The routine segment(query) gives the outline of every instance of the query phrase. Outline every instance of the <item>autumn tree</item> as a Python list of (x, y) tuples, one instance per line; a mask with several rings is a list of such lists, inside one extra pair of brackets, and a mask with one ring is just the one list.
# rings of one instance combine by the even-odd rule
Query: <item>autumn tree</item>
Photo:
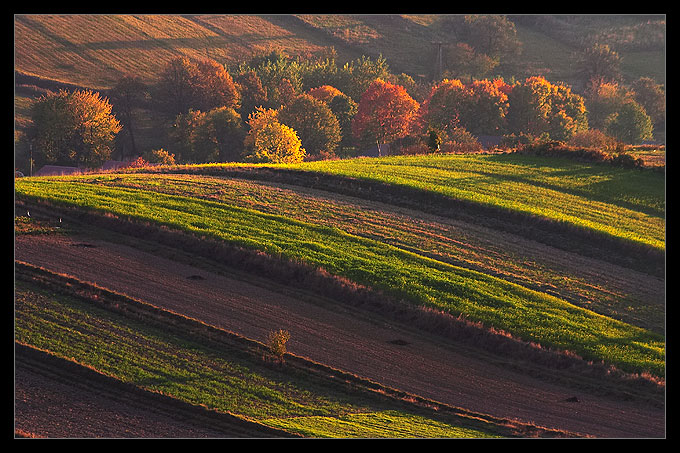
[(533, 137), (548, 134), (553, 140), (567, 140), (575, 133), (588, 128), (588, 120), (584, 100), (581, 96), (572, 92), (570, 88), (562, 84), (552, 84), (541, 76), (528, 77), (524, 82), (515, 83), (508, 97), (508, 124), (510, 131), (515, 134), (528, 134)]
[(218, 107), (227, 107), (237, 109), (239, 105), (239, 94), (232, 78), (223, 66), (215, 61), (210, 59), (195, 60), (182, 56), (174, 58), (167, 63), (162, 71), (156, 84), (154, 97), (161, 111), (171, 118), (179, 114), (185, 114), (191, 109), (205, 111)]
[(226, 107), (237, 110), (240, 104), (239, 93), (231, 76), (223, 65), (211, 59), (201, 59), (196, 64), (197, 70), (193, 81), (195, 96), (191, 106), (202, 111), (208, 111), (220, 107)]
[(102, 98), (99, 93), (88, 90), (79, 90), (72, 92), (62, 90), (57, 93), (50, 93), (39, 98), (32, 107), (32, 124), (29, 135), (35, 153), (36, 161), (44, 163), (92, 168), (100, 167), (111, 155), (116, 134), (122, 129), (120, 123), (112, 113), (112, 106), (107, 98)]
[(376, 142), (380, 150), (380, 144), (387, 143), (406, 136), (409, 132), (419, 107), (418, 103), (408, 95), (403, 87), (377, 79), (370, 85), (361, 98), (356, 114), (352, 122), (352, 129), (354, 137), (363, 143)]
[(171, 154), (166, 150), (162, 148), (158, 148), (150, 151), (146, 153), (143, 157), (146, 162), (154, 164), (169, 165), (173, 165), (176, 163), (175, 158), (175, 154)]
[(290, 333), (286, 330), (281, 329), (276, 331), (271, 331), (268, 336), (267, 342), (267, 346), (271, 355), (276, 358), (279, 363), (283, 363), (285, 355), (287, 351), (286, 345), (290, 338)]
[(237, 75), (234, 79), (237, 85), (241, 98), (240, 112), (243, 120), (247, 121), (248, 116), (258, 107), (267, 107), (268, 103), (266, 90), (256, 72), (251, 69), (247, 69)]
[(340, 90), (330, 85), (323, 85), (310, 89), (307, 93), (313, 97), (327, 104), (332, 100), (335, 96), (343, 94)]
[(308, 94), (302, 94), (282, 107), (278, 115), (278, 120), (296, 131), (308, 155), (334, 154), (341, 139), (341, 134), (339, 122), (327, 104)]
[(466, 104), (467, 110), (461, 113), (461, 120), (462, 126), (474, 135), (500, 135), (504, 129), (505, 123), (505, 119), (508, 109), (508, 97), (501, 88), (503, 82), (492, 81), (485, 79), (472, 82), (469, 87), (470, 100)]
[(577, 71), (586, 88), (591, 89), (598, 86), (603, 83), (618, 83), (621, 79), (621, 69), (620, 71), (621, 58), (618, 53), (605, 44), (596, 44), (582, 50), (577, 59)]
[(603, 83), (591, 89), (586, 99), (586, 103), (589, 114), (589, 122), (591, 127), (598, 129), (619, 140), (626, 143), (635, 143), (652, 138), (653, 122), (643, 106), (636, 99), (637, 92), (618, 83)]
[(196, 96), (195, 86), (194, 82), (197, 78), (198, 70), (197, 64), (187, 57), (176, 57), (166, 63), (155, 86), (154, 99), (160, 111), (170, 118), (174, 118), (179, 114), (186, 114), (192, 106)]
[(277, 118), (278, 112), (272, 109), (258, 108), (249, 116), (248, 125), (250, 129), (244, 140), (244, 160), (250, 162), (290, 163), (302, 161), (305, 155), (305, 150), (301, 146), (301, 142), (296, 133), (293, 129), (279, 122)]
[(458, 79), (448, 80), (448, 79), (439, 83), (433, 87), (428, 97), (423, 103), (419, 110), (419, 120), (421, 130), (432, 129), (438, 131), (442, 134), (446, 135), (448, 131), (461, 126), (461, 122), (462, 112), (468, 111), (471, 100), (470, 90)]

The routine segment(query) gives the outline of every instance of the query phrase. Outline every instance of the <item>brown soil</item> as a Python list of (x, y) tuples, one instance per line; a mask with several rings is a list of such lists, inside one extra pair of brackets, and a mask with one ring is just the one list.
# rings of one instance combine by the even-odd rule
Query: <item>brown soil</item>
[[(513, 419), (546, 427), (606, 438), (645, 437), (665, 437), (665, 409), (633, 401), (622, 401), (579, 391), (514, 371), (488, 357), (476, 355), (465, 349), (409, 328), (391, 323), (343, 304), (329, 304), (327, 300), (296, 296), (294, 290), (282, 291), (257, 279), (247, 281), (241, 276), (218, 273), (154, 255), (136, 248), (92, 238), (51, 235), (16, 236), (15, 259), (73, 276), (256, 340), (265, 341), (268, 331), (286, 328), (292, 335), (287, 348), (293, 353), (395, 388), (449, 405), (502, 418)], [(23, 404), (16, 414), (17, 425), (28, 416), (37, 416), (26, 408), (36, 411), (45, 409), (39, 405)], [(59, 417), (65, 417), (70, 409), (62, 404)], [(159, 427), (153, 437), (165, 437), (163, 429)], [(61, 435), (73, 436), (66, 428)]]

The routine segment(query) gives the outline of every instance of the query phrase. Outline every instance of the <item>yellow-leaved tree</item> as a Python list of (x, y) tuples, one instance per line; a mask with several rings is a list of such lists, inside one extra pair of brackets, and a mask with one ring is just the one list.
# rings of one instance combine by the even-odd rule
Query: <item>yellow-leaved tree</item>
[(295, 130), (279, 122), (277, 118), (278, 111), (259, 107), (249, 116), (248, 124), (250, 129), (244, 140), (244, 160), (248, 162), (261, 163), (293, 163), (302, 161), (306, 153)]

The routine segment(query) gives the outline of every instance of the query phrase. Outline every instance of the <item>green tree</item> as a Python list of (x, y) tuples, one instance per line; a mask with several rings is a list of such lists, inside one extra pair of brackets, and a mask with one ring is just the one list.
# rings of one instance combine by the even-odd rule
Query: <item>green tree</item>
[(308, 155), (318, 155), (322, 153), (335, 153), (342, 137), (339, 122), (327, 104), (308, 94), (302, 94), (286, 105), (282, 107), (278, 115), (278, 120), (296, 131)]
[(179, 115), (175, 123), (177, 125), (175, 133), (183, 161), (198, 163), (239, 161), (242, 155), (245, 132), (241, 117), (233, 108), (225, 107), (218, 107), (207, 112), (203, 112), (191, 110), (186, 114)]
[(441, 133), (437, 129), (433, 128), (429, 128), (427, 137), (427, 145), (430, 152), (435, 152), (439, 151), (442, 142)]
[(275, 50), (268, 53), (255, 56), (246, 64), (241, 66), (241, 71), (253, 70), (261, 81), (262, 86), (266, 92), (268, 100), (268, 106), (271, 108), (278, 108), (285, 103), (285, 99), (291, 92), (296, 94), (302, 92), (301, 66), (299, 62), (289, 57), (285, 53)]
[(38, 99), (32, 107), (32, 125), (29, 132), (36, 162), (80, 167), (95, 168), (101, 166), (111, 155), (116, 134), (121, 130), (121, 125), (112, 113), (112, 107), (107, 98), (102, 98), (99, 93), (88, 90), (79, 90), (72, 92), (62, 90), (57, 93), (50, 93)]
[(499, 64), (499, 59), (491, 57), (483, 53), (477, 51), (468, 44), (460, 42), (452, 46), (448, 46), (443, 49), (444, 57), (443, 77), (451, 79), (467, 79), (480, 78), (484, 77), (496, 68)]
[(390, 75), (389, 67), (385, 58), (381, 55), (375, 60), (363, 55), (361, 57), (353, 61), (347, 63), (338, 71), (338, 80), (334, 86), (354, 100), (360, 100), (364, 93), (374, 81), (378, 79), (383, 80), (389, 79)]
[(350, 146), (352, 143), (352, 132), (351, 127), (352, 121), (357, 112), (358, 106), (351, 98), (343, 93), (335, 96), (329, 102), (329, 107), (337, 119), (340, 127), (341, 135), (340, 147)]
[(521, 50), (521, 42), (518, 40), (514, 23), (502, 15), (466, 15), (457, 28), (459, 40), (467, 43), (474, 47), (476, 51), (494, 58), (498, 58), (502, 56), (519, 54)]
[(652, 120), (654, 127), (665, 128), (665, 118), (666, 102), (665, 91), (662, 85), (658, 84), (652, 79), (648, 77), (641, 77), (632, 84), (632, 88), (634, 93), (634, 98), (645, 110)]
[(605, 126), (605, 130), (607, 134), (625, 143), (632, 144), (637, 144), (645, 140), (652, 139), (653, 128), (651, 119), (646, 113), (643, 107), (633, 100), (629, 100), (621, 105), (615, 114), (610, 116)]

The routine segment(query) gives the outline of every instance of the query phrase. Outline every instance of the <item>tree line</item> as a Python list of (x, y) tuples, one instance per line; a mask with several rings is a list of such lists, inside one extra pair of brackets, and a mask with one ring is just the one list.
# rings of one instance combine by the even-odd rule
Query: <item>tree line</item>
[[(596, 45), (584, 50), (580, 69), (587, 88), (580, 95), (561, 82), (554, 83), (539, 75), (516, 81), (499, 78), (459, 79), (454, 77), (424, 84), (405, 74), (393, 74), (383, 56), (374, 59), (364, 56), (340, 66), (332, 48), (319, 55), (293, 58), (279, 51), (264, 53), (229, 67), (209, 58), (195, 60), (182, 56), (169, 60), (153, 82), (145, 82), (133, 75), (122, 77), (106, 96), (91, 90), (49, 92), (32, 103), (31, 122), (17, 149), (30, 149), (36, 165), (51, 164), (97, 168), (117, 150), (123, 159), (165, 163), (244, 162), (289, 162), (356, 155), (356, 151), (391, 143), (393, 152), (427, 152), (477, 147), (481, 136), (498, 136), (508, 146), (544, 140), (573, 141), (595, 146), (610, 142), (635, 143), (651, 139), (655, 127), (665, 127), (665, 93), (662, 86), (645, 77), (626, 87), (618, 74), (619, 56), (608, 47)], [(144, 117), (153, 122), (155, 131), (164, 138), (162, 147), (141, 150), (139, 135)]]

